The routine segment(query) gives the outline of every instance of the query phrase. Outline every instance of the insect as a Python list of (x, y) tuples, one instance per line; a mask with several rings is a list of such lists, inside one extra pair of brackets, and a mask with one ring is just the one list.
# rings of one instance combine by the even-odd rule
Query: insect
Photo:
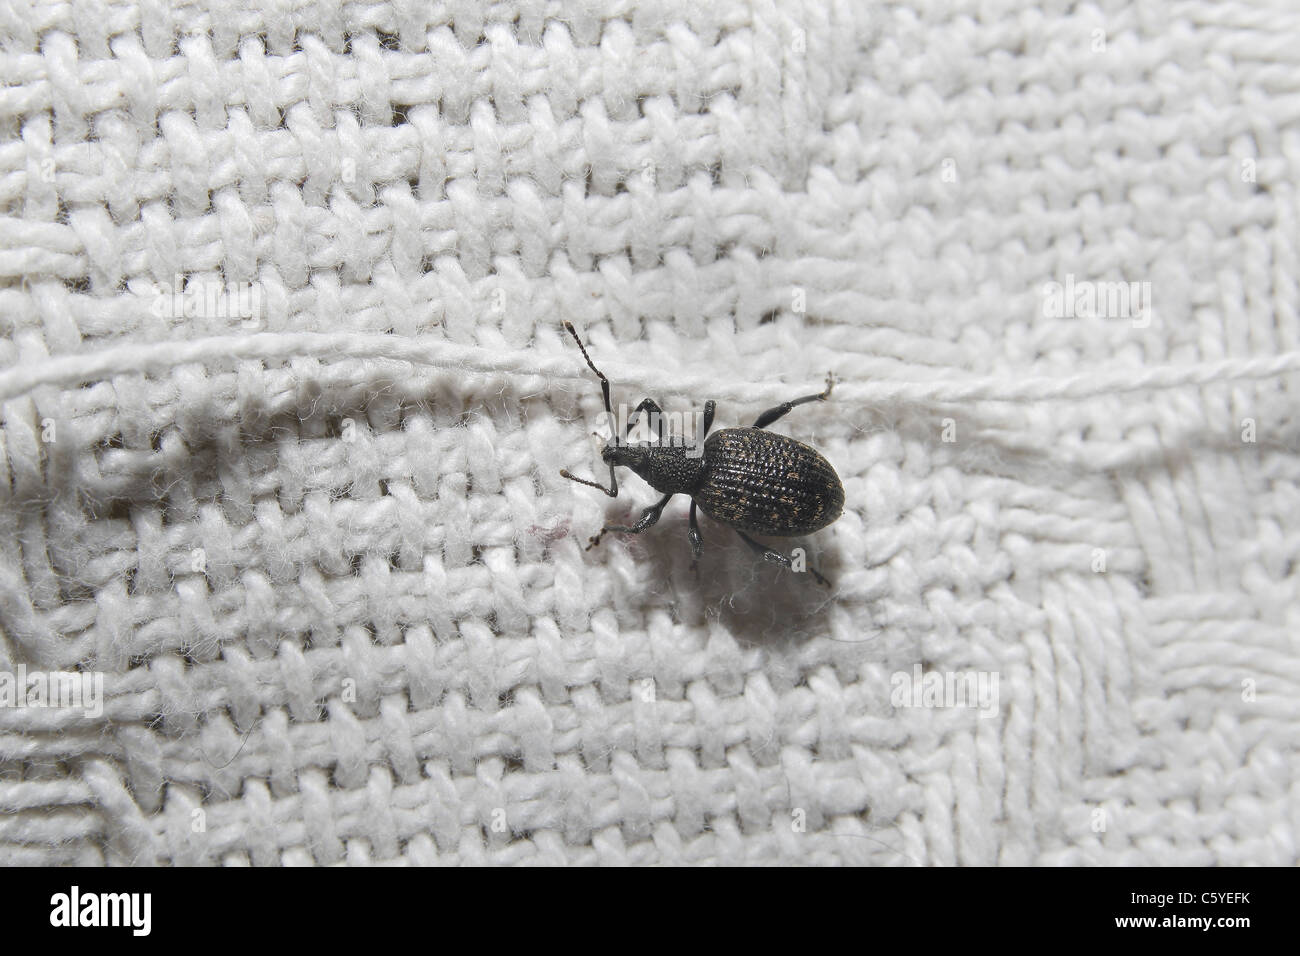
[[(703, 451), (683, 443), (664, 443), (663, 412), (655, 401), (646, 397), (636, 408), (623, 436), (619, 436), (611, 404), (609, 380), (593, 363), (574, 326), (566, 321), (563, 325), (577, 343), (587, 364), (601, 382), (605, 409), (613, 426), (612, 437), (602, 449), (601, 458), (610, 468), (610, 487), (560, 471), (564, 478), (599, 489), (612, 498), (618, 495), (616, 467), (630, 468), (663, 495), (630, 526), (607, 524), (588, 541), (587, 549), (596, 546), (607, 532), (641, 534), (658, 521), (665, 506), (676, 493), (691, 496), (688, 535), (695, 569), (703, 547), (696, 516), (697, 507), (713, 519), (732, 528), (750, 547), (768, 561), (794, 570), (791, 558), (754, 540), (747, 532), (776, 537), (800, 536), (820, 530), (841, 516), (844, 500), (843, 485), (830, 463), (815, 449), (791, 438), (764, 430), (798, 405), (828, 399), (835, 381), (830, 374), (823, 392), (796, 398), (763, 412), (752, 426), (721, 429), (709, 435), (717, 403), (706, 400), (703, 413)], [(658, 422), (658, 444), (628, 442), (642, 412), (649, 414), (652, 428)], [(808, 569), (821, 585), (830, 583), (817, 571)]]

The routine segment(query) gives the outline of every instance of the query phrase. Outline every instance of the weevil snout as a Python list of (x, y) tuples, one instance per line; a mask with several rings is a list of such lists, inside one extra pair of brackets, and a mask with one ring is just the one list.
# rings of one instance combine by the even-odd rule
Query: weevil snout
[(630, 444), (615, 442), (609, 442), (602, 448), (601, 457), (604, 463), (616, 466), (626, 466), (634, 469), (647, 460), (649, 452), (648, 446), (641, 444)]

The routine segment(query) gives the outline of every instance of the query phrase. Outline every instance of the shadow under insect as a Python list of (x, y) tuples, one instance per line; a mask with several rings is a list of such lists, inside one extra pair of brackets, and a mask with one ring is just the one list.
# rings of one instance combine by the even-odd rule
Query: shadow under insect
[[(655, 533), (621, 538), (601, 545), (623, 553), (612, 560), (616, 567), (621, 563), (634, 565), (635, 588), (648, 605), (667, 606), (677, 621), (698, 627), (715, 618), (741, 643), (775, 645), (805, 640), (825, 633), (832, 592), (817, 586), (775, 564), (754, 560), (753, 551), (724, 526), (705, 518), (698, 522), (708, 554), (694, 569), (684, 558), (691, 552), (682, 539), (689, 525), (685, 509), (669, 507)], [(787, 550), (802, 546), (820, 560), (807, 541), (793, 541)], [(825, 570), (834, 571), (834, 564), (826, 564)]]

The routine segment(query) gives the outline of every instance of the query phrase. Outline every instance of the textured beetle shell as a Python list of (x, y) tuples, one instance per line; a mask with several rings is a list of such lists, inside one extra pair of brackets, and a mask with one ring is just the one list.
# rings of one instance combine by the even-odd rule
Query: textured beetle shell
[(786, 436), (749, 426), (715, 431), (706, 438), (702, 481), (692, 496), (700, 508), (712, 518), (739, 529), (769, 536), (792, 536), (812, 533), (830, 524), (842, 513), (844, 494), (840, 479), (829, 462), (815, 449)]

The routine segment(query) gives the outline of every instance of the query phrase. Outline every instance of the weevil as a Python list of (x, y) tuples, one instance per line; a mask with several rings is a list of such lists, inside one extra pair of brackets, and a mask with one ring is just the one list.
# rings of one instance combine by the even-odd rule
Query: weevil
[[(829, 374), (824, 391), (794, 399), (764, 411), (751, 426), (720, 429), (710, 434), (717, 402), (705, 401), (702, 428), (703, 449), (664, 441), (662, 408), (648, 397), (637, 406), (621, 439), (611, 405), (610, 381), (593, 363), (574, 326), (566, 320), (564, 327), (576, 341), (589, 368), (600, 379), (605, 409), (614, 430), (600, 455), (611, 471), (609, 488), (561, 469), (564, 478), (599, 489), (611, 498), (618, 495), (616, 467), (628, 467), (663, 495), (631, 526), (608, 524), (590, 539), (586, 549), (596, 546), (607, 532), (641, 534), (658, 521), (666, 504), (676, 493), (690, 495), (688, 538), (695, 568), (703, 549), (696, 509), (735, 531), (743, 541), (766, 560), (793, 570), (791, 558), (754, 540), (747, 532), (774, 537), (802, 536), (822, 529), (841, 516), (844, 502), (843, 485), (831, 464), (817, 450), (792, 438), (764, 430), (798, 405), (828, 399), (835, 381)], [(643, 411), (658, 423), (658, 444), (628, 442)], [(815, 570), (808, 569), (820, 584), (829, 586), (828, 580)]]

